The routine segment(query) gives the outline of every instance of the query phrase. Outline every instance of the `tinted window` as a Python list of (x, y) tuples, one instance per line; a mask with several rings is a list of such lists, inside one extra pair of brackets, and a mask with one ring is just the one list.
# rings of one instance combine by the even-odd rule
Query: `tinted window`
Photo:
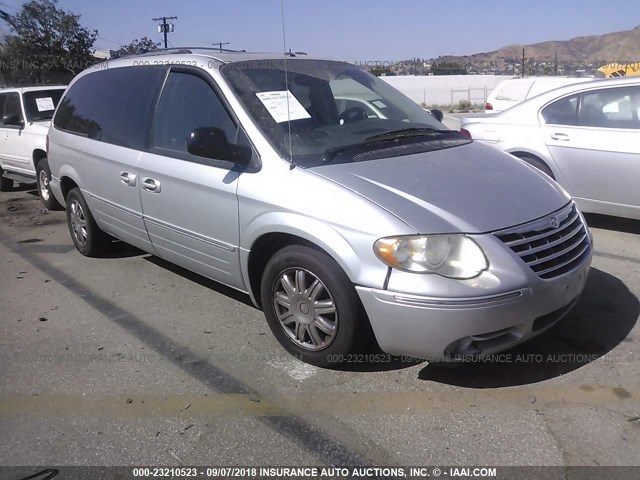
[(29, 121), (38, 121), (51, 119), (58, 103), (65, 89), (52, 89), (50, 90), (42, 90), (27, 92), (23, 94), (23, 99), (26, 116)]
[(543, 109), (542, 116), (547, 124), (568, 125), (577, 125), (578, 100), (579, 96), (575, 94), (574, 96), (566, 97), (556, 101)]
[(640, 87), (631, 87), (629, 88), (616, 88), (599, 90), (583, 94), (582, 103), (579, 115), (579, 119), (580, 125), (586, 126), (608, 128), (619, 128), (640, 129), (639, 113), (640, 105)]
[(222, 104), (209, 84), (198, 76), (186, 73), (171, 72), (163, 89), (156, 116), (153, 133), (152, 146), (177, 152), (186, 153), (186, 142), (189, 135), (194, 129), (201, 127), (216, 127), (222, 129), (225, 133), (229, 142), (236, 142), (236, 127), (225, 110)]
[(145, 149), (147, 142), (155, 101), (166, 71), (164, 67), (124, 67), (99, 71), (83, 76), (71, 86), (62, 101), (54, 119), (55, 127), (87, 136), (93, 139), (135, 149)]
[(18, 93), (7, 93), (3, 94), (0, 94), (0, 123), (4, 115), (16, 114), (21, 120), (22, 116), (22, 111), (20, 105), (20, 99)]

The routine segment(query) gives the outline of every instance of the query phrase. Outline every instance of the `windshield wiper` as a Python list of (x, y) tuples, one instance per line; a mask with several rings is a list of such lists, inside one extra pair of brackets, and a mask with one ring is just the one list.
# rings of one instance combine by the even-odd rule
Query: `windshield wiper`
[(324, 152), (322, 160), (325, 163), (331, 162), (333, 160), (340, 154), (346, 151), (366, 145), (365, 143), (358, 143), (354, 144), (351, 144), (328, 149)]
[(389, 140), (403, 138), (439, 134), (452, 132), (449, 130), (444, 130), (427, 127), (420, 127), (418, 128), (415, 127), (411, 128), (407, 128), (381, 133), (368, 137), (365, 141)]
[(347, 151), (360, 148), (364, 148), (382, 142), (406, 138), (425, 136), (432, 136), (440, 134), (456, 134), (457, 132), (450, 130), (443, 130), (427, 127), (420, 127), (418, 128), (408, 128), (381, 133), (366, 138), (363, 142), (341, 146), (329, 149), (324, 152), (322, 162), (327, 163), (333, 161), (339, 155)]

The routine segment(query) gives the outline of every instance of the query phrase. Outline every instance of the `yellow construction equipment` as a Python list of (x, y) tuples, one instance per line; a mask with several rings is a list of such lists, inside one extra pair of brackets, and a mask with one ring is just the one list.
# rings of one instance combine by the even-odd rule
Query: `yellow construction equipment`
[(596, 70), (596, 77), (612, 78), (625, 76), (629, 76), (640, 75), (640, 62), (633, 63), (628, 63), (624, 64), (618, 63), (611, 63), (603, 66)]

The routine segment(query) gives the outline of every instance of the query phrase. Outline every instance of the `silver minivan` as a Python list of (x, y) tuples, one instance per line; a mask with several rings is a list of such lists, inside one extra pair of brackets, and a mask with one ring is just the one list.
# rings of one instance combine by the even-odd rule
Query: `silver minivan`
[[(170, 50), (112, 61), (76, 76), (57, 108), (47, 140), (52, 192), (65, 207), (72, 240), (82, 255), (100, 255), (116, 238), (249, 295), (256, 306), (263, 309), (270, 328), (285, 349), (308, 363), (324, 366), (345, 362), (374, 340), (387, 354), (439, 360), (490, 355), (526, 340), (554, 325), (573, 307), (585, 285), (592, 255), (592, 240), (584, 219), (567, 193), (553, 181), (526, 164), (448, 129), (391, 86), (351, 64), (302, 56), (187, 49)], [(375, 99), (375, 110), (339, 100), (346, 98)]]

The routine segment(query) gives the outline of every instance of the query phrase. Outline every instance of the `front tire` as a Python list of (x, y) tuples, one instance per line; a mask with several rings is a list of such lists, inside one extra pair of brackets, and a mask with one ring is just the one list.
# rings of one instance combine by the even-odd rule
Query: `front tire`
[(50, 188), (51, 174), (47, 159), (43, 158), (38, 163), (36, 169), (36, 173), (38, 192), (42, 203), (48, 210), (60, 210), (63, 208), (56, 199)]
[(339, 364), (347, 360), (347, 355), (361, 350), (369, 341), (371, 337), (369, 322), (353, 285), (339, 265), (327, 254), (306, 246), (292, 245), (277, 252), (267, 263), (261, 282), (261, 299), (266, 319), (275, 337), (286, 350), (304, 362), (323, 367)]
[(100, 255), (110, 247), (111, 243), (110, 237), (99, 228), (92, 215), (79, 188), (73, 188), (68, 194), (66, 200), (66, 214), (68, 226), (73, 242), (79, 252), (84, 255), (91, 257)]

